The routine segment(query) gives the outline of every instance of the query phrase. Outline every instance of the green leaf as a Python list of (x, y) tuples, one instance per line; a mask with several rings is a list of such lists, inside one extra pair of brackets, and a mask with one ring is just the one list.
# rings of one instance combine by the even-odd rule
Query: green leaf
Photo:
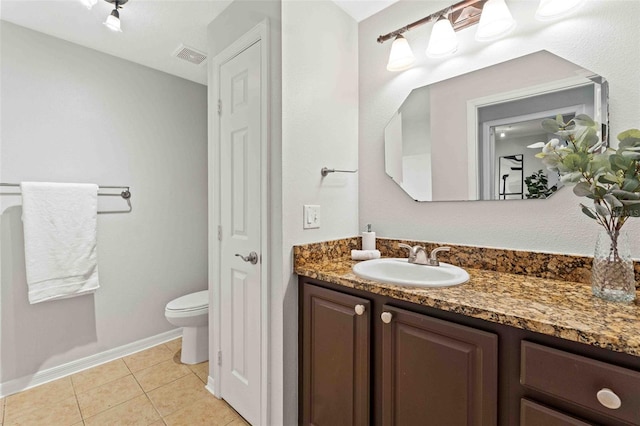
[(562, 174), (560, 178), (560, 180), (564, 183), (575, 183), (579, 182), (583, 175), (579, 172), (569, 172), (571, 173)]
[(640, 141), (640, 130), (638, 129), (630, 129), (620, 133), (617, 137), (620, 142), (624, 141), (628, 139), (635, 139), (639, 141)]
[(640, 183), (637, 179), (625, 178), (624, 181), (623, 185), (621, 189), (625, 191), (632, 192), (637, 192), (640, 188)]
[(609, 205), (615, 208), (619, 208), (623, 207), (623, 203), (619, 200), (612, 194), (607, 194), (603, 197), (609, 204)]
[(595, 129), (588, 127), (582, 127), (577, 131), (575, 136), (577, 141), (576, 144), (586, 151), (586, 149), (593, 146), (598, 143), (600, 139)]
[(610, 214), (608, 209), (600, 204), (596, 203), (595, 204), (595, 209), (598, 214), (602, 216), (609, 216)]
[(587, 168), (589, 161), (588, 155), (583, 152), (572, 153), (567, 155), (561, 163), (570, 170), (575, 171), (579, 171), (584, 170)]
[(627, 158), (621, 155), (617, 154), (612, 154), (609, 158), (612, 170), (613, 172), (620, 170), (626, 171), (633, 164), (633, 160)]
[(620, 201), (623, 205), (624, 206), (633, 206), (640, 203), (639, 202), (638, 200), (628, 200), (624, 199), (626, 200), (620, 200)]
[(633, 160), (640, 160), (640, 152), (635, 152), (627, 150), (625, 150), (620, 154), (623, 156), (627, 158), (629, 158)]
[(560, 125), (556, 120), (550, 119), (546, 119), (541, 122), (543, 129), (550, 133), (555, 133), (559, 131), (560, 129)]
[(593, 194), (592, 193), (591, 187), (588, 183), (584, 182), (581, 182), (574, 186), (573, 190), (574, 194), (580, 197), (584, 197), (588, 196)]
[(597, 220), (597, 218), (595, 214), (589, 208), (584, 205), (580, 204), (582, 212), (586, 215), (592, 219)]
[(601, 175), (598, 179), (598, 181), (605, 184), (614, 184), (618, 182), (618, 180), (617, 176), (611, 173), (607, 173), (603, 175)]
[(618, 189), (615, 189), (611, 191), (614, 196), (620, 200), (640, 200), (640, 194), (638, 193), (626, 191)]
[(579, 114), (573, 119), (576, 124), (582, 126), (593, 126), (596, 124), (593, 120), (592, 118), (587, 115), (583, 114)]

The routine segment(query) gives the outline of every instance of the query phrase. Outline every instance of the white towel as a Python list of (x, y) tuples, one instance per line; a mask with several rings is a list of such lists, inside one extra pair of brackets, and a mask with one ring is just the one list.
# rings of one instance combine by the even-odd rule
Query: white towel
[(381, 254), (379, 250), (351, 250), (351, 254), (352, 260), (364, 260), (377, 259), (381, 257)]
[(23, 210), (22, 217), (24, 229), (26, 274), (29, 291), (28, 295), (30, 304), (51, 300), (67, 298), (94, 292), (99, 286), (97, 260), (97, 196), (98, 186), (94, 184), (75, 184), (24, 182), (21, 185)]

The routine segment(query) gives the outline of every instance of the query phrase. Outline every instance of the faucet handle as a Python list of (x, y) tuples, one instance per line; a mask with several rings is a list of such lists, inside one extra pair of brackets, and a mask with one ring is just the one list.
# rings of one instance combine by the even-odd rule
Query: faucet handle
[(410, 255), (414, 254), (414, 248), (407, 244), (402, 243), (398, 243), (398, 247), (400, 248), (404, 248), (409, 250), (410, 251)]
[(416, 254), (414, 248), (409, 245), (402, 243), (398, 243), (398, 247), (401, 248), (403, 248), (409, 250), (409, 257), (408, 255), (409, 262), (412, 262), (415, 258)]
[(440, 252), (445, 251), (450, 251), (451, 249), (450, 247), (446, 246), (442, 247), (439, 247), (432, 250), (430, 254), (429, 260), (429, 264), (433, 266), (439, 266), (439, 262), (437, 258), (437, 254)]

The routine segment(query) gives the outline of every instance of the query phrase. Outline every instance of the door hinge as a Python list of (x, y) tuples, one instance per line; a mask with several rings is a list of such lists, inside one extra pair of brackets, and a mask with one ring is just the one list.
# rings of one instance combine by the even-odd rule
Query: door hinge
[(220, 351), (218, 351), (217, 356), (217, 365), (220, 366), (221, 366), (222, 362), (222, 352)]
[(222, 241), (222, 227), (220, 224), (218, 227), (218, 240), (221, 241)]
[(222, 109), (222, 104), (221, 99), (218, 99), (218, 115), (221, 115)]

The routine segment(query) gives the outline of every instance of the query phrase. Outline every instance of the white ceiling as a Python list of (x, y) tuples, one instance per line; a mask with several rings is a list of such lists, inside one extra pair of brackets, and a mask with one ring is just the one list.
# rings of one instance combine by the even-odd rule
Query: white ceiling
[[(113, 33), (102, 24), (114, 6), (101, 0), (89, 11), (79, 0), (0, 0), (0, 19), (137, 63), (203, 84), (207, 84), (207, 69), (206, 62), (198, 66), (171, 56), (181, 43), (207, 53), (206, 26), (230, 4), (232, 0), (131, 0), (119, 11), (123, 33)], [(398, 0), (333, 0), (358, 22), (392, 4)]]
[(335, 3), (350, 15), (358, 22), (359, 22), (367, 18), (397, 2), (399, 0), (333, 0)]

